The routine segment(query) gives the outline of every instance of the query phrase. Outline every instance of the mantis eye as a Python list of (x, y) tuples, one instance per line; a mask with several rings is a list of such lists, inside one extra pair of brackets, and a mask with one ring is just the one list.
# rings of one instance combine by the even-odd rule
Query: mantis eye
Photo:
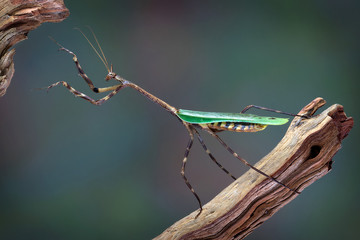
[(109, 72), (106, 77), (105, 80), (108, 81), (111, 79), (115, 78), (116, 74), (113, 72)]

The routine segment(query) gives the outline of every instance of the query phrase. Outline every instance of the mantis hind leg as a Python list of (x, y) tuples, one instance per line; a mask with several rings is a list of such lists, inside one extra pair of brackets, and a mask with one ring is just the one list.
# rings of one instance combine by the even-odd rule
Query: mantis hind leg
[(284, 187), (298, 194), (299, 194), (299, 192), (287, 186), (274, 178), (270, 176), (264, 172), (258, 169), (249, 163), (244, 159), (242, 158), (232, 149), (215, 133), (210, 129), (206, 129), (209, 134), (216, 138), (225, 149), (229, 152), (236, 158), (243, 162), (246, 165), (260, 174), (271, 180)]
[(285, 112), (269, 108), (259, 106), (255, 105), (249, 105), (245, 107), (241, 112), (241, 113), (245, 113), (247, 111), (252, 108), (260, 109), (266, 111), (273, 112), (286, 115), (293, 116), (303, 117), (308, 118), (308, 116), (304, 115), (299, 115)]

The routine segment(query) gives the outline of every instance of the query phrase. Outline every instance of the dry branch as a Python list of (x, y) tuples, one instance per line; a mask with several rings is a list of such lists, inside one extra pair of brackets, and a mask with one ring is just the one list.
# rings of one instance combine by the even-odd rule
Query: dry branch
[(0, 69), (0, 97), (4, 95), (9, 86), (14, 73), (14, 67), (13, 58), (15, 53), (15, 49), (8, 51), (13, 45), (27, 38), (28, 32), (38, 27), (44, 22), (58, 22), (64, 20), (69, 15), (69, 11), (65, 6), (62, 0), (0, 0)]
[[(226, 188), (207, 204), (199, 217), (195, 218), (197, 211), (180, 220), (154, 239), (243, 239), (282, 207), (299, 195), (262, 176), (253, 170), (249, 170)], [(272, 151), (255, 165), (257, 167), (293, 189), (301, 192), (308, 186), (331, 170), (332, 158), (341, 147), (341, 141), (347, 136), (353, 125), (352, 117), (347, 118), (341, 105), (335, 104), (318, 115), (308, 119), (295, 118), (290, 125), (284, 137)], [(301, 110), (299, 114), (307, 114), (311, 116), (326, 102), (321, 98), (317, 98)]]

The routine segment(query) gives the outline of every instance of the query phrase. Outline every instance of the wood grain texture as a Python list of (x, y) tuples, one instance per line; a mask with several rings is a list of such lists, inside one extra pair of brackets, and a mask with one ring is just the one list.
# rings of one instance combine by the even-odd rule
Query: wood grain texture
[[(180, 220), (167, 229), (155, 239), (159, 240), (166, 239), (243, 239), (281, 208), (296, 197), (307, 193), (297, 194), (264, 177), (253, 170), (249, 170), (205, 205), (202, 214), (196, 218), (197, 211)], [(290, 187), (301, 193), (304, 189), (331, 170), (332, 159), (341, 146), (341, 141), (347, 136), (353, 125), (353, 119), (346, 116), (341, 105), (334, 104), (320, 114), (307, 119), (294, 118), (283, 138), (271, 152), (257, 163), (256, 167)], [(301, 110), (298, 114), (307, 114), (311, 116), (326, 103), (322, 98), (317, 98)]]
[(64, 20), (69, 15), (69, 11), (65, 6), (62, 0), (0, 0), (0, 80), (0, 97), (4, 95), (9, 86), (14, 73), (14, 67), (13, 58), (15, 53), (15, 49), (8, 50), (15, 44), (27, 38), (28, 32), (38, 27), (44, 22), (58, 22)]

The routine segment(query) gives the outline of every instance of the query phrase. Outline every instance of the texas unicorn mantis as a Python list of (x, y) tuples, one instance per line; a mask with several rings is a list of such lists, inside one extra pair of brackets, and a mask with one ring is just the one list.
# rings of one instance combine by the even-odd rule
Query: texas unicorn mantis
[(208, 112), (196, 111), (180, 109), (174, 107), (135, 84), (123, 78), (114, 72), (111, 64), (110, 67), (103, 51), (94, 33), (92, 33), (98, 47), (98, 51), (84, 33), (79, 30), (89, 43), (102, 62), (105, 66), (108, 72), (105, 78), (105, 81), (114, 80), (119, 83), (110, 87), (97, 88), (86, 74), (80, 65), (76, 54), (61, 45), (51, 38), (60, 48), (59, 50), (64, 51), (71, 55), (79, 74), (85, 81), (92, 91), (96, 93), (110, 92), (104, 97), (96, 100), (73, 88), (66, 81), (59, 81), (47, 87), (47, 90), (61, 84), (68, 89), (71, 93), (95, 105), (100, 105), (107, 101), (115, 95), (121, 90), (127, 87), (133, 88), (151, 101), (157, 104), (174, 116), (183, 124), (187, 131), (190, 138), (185, 151), (181, 169), (181, 175), (188, 187), (197, 200), (200, 208), (196, 217), (201, 214), (203, 207), (200, 198), (190, 183), (185, 174), (185, 169), (189, 153), (196, 137), (201, 145), (212, 161), (234, 180), (237, 180), (232, 174), (219, 163), (207, 147), (198, 130), (202, 130), (208, 133), (216, 139), (231, 154), (246, 165), (260, 174), (293, 192), (300, 193), (289, 187), (262, 171), (256, 168), (241, 157), (218, 136), (217, 132), (223, 131), (244, 132), (255, 132), (263, 130), (269, 125), (282, 125), (288, 122), (288, 118), (280, 118), (260, 116), (249, 114), (245, 114), (246, 111), (252, 108), (262, 109), (263, 110), (291, 116), (308, 117), (306, 116), (301, 116), (263, 107), (252, 105), (247, 106), (239, 113), (230, 113)]

